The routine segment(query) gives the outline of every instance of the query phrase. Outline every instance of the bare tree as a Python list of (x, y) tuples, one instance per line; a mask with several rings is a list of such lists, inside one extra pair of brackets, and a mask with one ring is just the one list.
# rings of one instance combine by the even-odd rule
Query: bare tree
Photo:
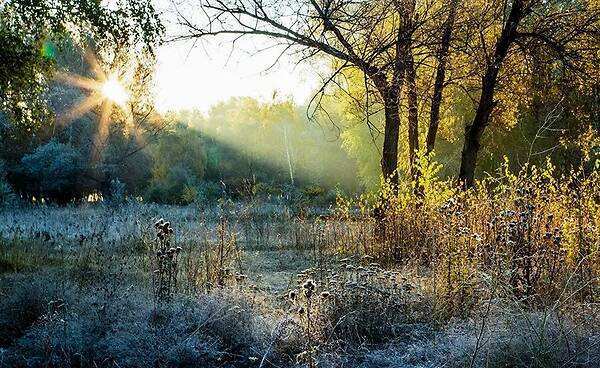
[[(365, 77), (365, 87), (367, 98), (381, 105), (385, 118), (384, 138), (382, 150), (381, 168), (383, 176), (395, 187), (398, 182), (398, 142), (400, 134), (400, 97), (406, 78), (410, 79), (409, 95), (412, 102), (409, 129), (410, 165), (414, 165), (414, 152), (418, 145), (418, 128), (416, 114), (415, 70), (412, 50), (420, 46), (412, 35), (430, 17), (429, 10), (430, 2), (425, 2), (419, 9), (420, 18), (416, 19), (415, 0), (289, 0), (284, 2), (276, 0), (200, 0), (203, 18), (199, 23), (182, 11), (178, 11), (178, 19), (186, 31), (174, 39), (197, 39), (209, 36), (232, 35), (234, 44), (239, 38), (252, 35), (268, 37), (282, 46), (283, 52), (296, 53), (301, 61), (325, 55), (340, 60), (340, 65), (325, 81), (318, 93), (324, 93), (329, 83), (334, 83), (348, 69), (359, 69)], [(371, 127), (367, 108), (366, 123)], [(321, 100), (318, 96), (312, 100), (319, 104)]]

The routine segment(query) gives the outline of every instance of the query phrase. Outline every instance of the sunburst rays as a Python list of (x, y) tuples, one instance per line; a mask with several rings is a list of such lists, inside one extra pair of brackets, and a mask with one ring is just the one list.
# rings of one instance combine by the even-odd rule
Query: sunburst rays
[(127, 103), (129, 99), (129, 94), (124, 86), (124, 82), (119, 77), (120, 74), (118, 70), (105, 71), (102, 67), (93, 53), (88, 50), (84, 56), (93, 74), (92, 78), (79, 75), (73, 73), (59, 72), (55, 73), (55, 79), (59, 82), (64, 83), (82, 89), (88, 93), (87, 97), (66, 111), (58, 114), (56, 123), (60, 126), (64, 126), (76, 119), (81, 117), (99, 107), (98, 120), (97, 129), (92, 141), (91, 157), (92, 162), (98, 162), (108, 137), (110, 122), (113, 110), (117, 106), (124, 114), (128, 122), (132, 119), (127, 107)]

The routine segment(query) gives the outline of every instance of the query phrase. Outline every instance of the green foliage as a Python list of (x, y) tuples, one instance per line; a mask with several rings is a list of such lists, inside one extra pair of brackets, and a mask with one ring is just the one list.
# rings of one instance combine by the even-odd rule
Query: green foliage
[(169, 203), (190, 204), (198, 199), (199, 193), (196, 187), (204, 177), (206, 161), (203, 143), (198, 132), (183, 125), (179, 124), (170, 132), (165, 135), (152, 147), (153, 165), (152, 175), (147, 194), (148, 200), (160, 203)]
[(127, 45), (138, 45), (149, 50), (159, 41), (163, 30), (152, 4), (145, 0), (121, 2), (114, 8), (104, 6), (102, 2), (65, 0), (55, 1), (36, 1), (34, 5), (30, 1), (10, 0), (3, 3), (0, 9), (0, 59), (4, 62), (0, 63), (0, 109), (11, 112), (14, 122), (28, 126), (39, 123), (41, 118), (46, 117), (48, 113), (41, 95), (50, 79), (55, 66), (56, 46), (51, 40), (69, 37), (78, 40), (92, 39), (98, 49), (106, 50)]

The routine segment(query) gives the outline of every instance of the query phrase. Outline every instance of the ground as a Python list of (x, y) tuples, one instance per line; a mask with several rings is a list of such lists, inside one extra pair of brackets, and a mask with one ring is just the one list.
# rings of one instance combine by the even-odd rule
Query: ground
[[(502, 295), (502, 286), (488, 284), (486, 290), (468, 292), (476, 296), (462, 309), (450, 309), (448, 295), (436, 289), (430, 268), (412, 264), (390, 265), (360, 250), (365, 247), (342, 245), (360, 239), (371, 229), (372, 223), (328, 217), (323, 209), (305, 212), (301, 216), (287, 206), (250, 203), (184, 207), (131, 203), (114, 207), (95, 204), (63, 207), (24, 207), (3, 210), (0, 215), (1, 267), (0, 338), (0, 366), (78, 366), (143, 367), (170, 366), (245, 367), (323, 366), (338, 367), (405, 367), (600, 366), (598, 319), (596, 304), (582, 303), (564, 308), (526, 308)], [(162, 242), (156, 236), (164, 227), (154, 224), (162, 218), (174, 232)], [(158, 255), (161, 248), (176, 255), (167, 257)], [(471, 300), (466, 295), (456, 300)]]

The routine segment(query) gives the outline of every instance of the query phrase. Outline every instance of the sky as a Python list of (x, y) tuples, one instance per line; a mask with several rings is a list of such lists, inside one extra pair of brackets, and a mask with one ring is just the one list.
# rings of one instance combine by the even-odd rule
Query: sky
[(231, 44), (225, 40), (214, 39), (194, 45), (190, 42), (182, 41), (161, 46), (157, 53), (157, 65), (155, 85), (156, 107), (162, 112), (185, 109), (197, 109), (207, 112), (212, 105), (235, 96), (249, 96), (264, 101), (272, 100), (275, 91), (278, 99), (290, 97), (298, 104), (304, 104), (318, 86), (318, 78), (308, 65), (298, 65), (288, 58), (284, 58), (274, 67), (269, 69), (279, 54), (276, 50), (263, 51), (257, 54), (253, 51), (262, 46), (266, 40), (260, 39), (248, 40), (240, 45), (231, 53)]
[[(256, 50), (263, 50), (269, 46), (269, 39), (257, 37), (249, 37), (236, 41), (236, 48), (232, 51), (230, 39), (220, 38), (204, 39), (195, 43), (191, 41), (168, 42), (157, 50), (157, 67), (155, 79), (155, 92), (157, 108), (162, 112), (185, 109), (197, 109), (207, 112), (212, 105), (236, 96), (249, 96), (264, 101), (272, 100), (275, 91), (278, 99), (291, 98), (298, 104), (304, 104), (319, 86), (320, 78), (316, 72), (315, 63), (298, 65), (288, 57), (282, 57), (275, 67), (270, 68), (279, 55), (282, 48), (271, 48), (256, 54)], [(153, 0), (155, 7), (160, 14), (166, 29), (167, 40), (174, 35), (182, 34), (182, 29), (178, 23), (175, 6), (195, 23), (202, 25), (205, 20), (196, 3), (172, 0)]]

